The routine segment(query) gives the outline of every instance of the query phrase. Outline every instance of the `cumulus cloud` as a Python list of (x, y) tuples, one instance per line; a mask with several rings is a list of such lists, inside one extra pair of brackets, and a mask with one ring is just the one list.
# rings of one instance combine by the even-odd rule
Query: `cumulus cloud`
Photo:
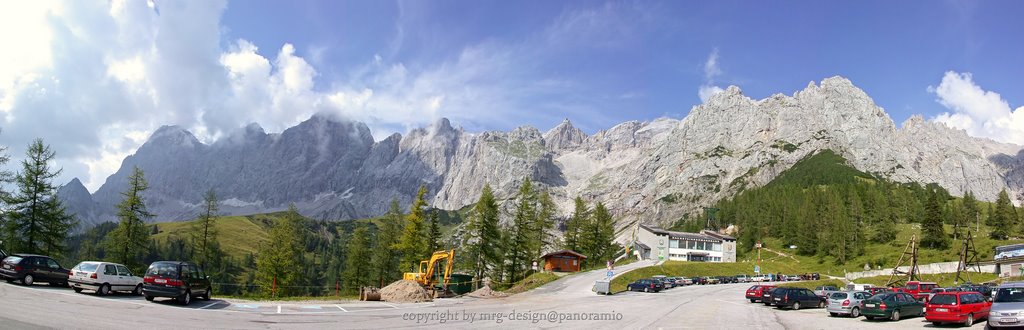
[(724, 89), (718, 86), (716, 86), (714, 81), (716, 77), (722, 74), (721, 70), (718, 63), (719, 51), (716, 47), (709, 55), (703, 66), (704, 74), (704, 83), (698, 88), (698, 95), (702, 102), (706, 102), (714, 95), (724, 91)]
[(1024, 145), (1024, 107), (1019, 107), (1014, 110), (998, 93), (984, 90), (973, 81), (972, 73), (959, 73), (950, 71), (945, 73), (940, 84), (936, 87), (930, 85), (927, 90), (937, 96), (936, 101), (951, 111), (936, 116), (933, 120), (955, 128), (963, 129), (973, 136), (990, 138), (996, 141)]
[[(651, 20), (621, 18), (651, 16), (633, 5), (608, 4), (593, 10), (566, 11), (545, 29), (512, 42), (485, 41), (464, 47), (436, 63), (416, 63), (412, 69), (388, 56), (374, 56), (339, 80), (318, 84), (317, 57), (325, 51), (321, 45), (307, 55), (290, 43), (263, 49), (243, 38), (225, 41), (220, 19), (227, 6), (224, 0), (167, 2), (114, 0), (96, 2), (43, 0), (0, 4), (0, 69), (0, 144), (9, 146), (15, 159), (20, 158), (31, 139), (42, 137), (58, 154), (56, 166), (65, 169), (59, 184), (78, 176), (90, 190), (94, 190), (161, 125), (180, 125), (205, 142), (213, 142), (253, 122), (272, 132), (279, 132), (318, 113), (367, 122), (378, 139), (430, 123), (443, 115), (471, 129), (488, 127), (488, 123), (524, 122), (549, 115), (555, 123), (565, 115), (591, 122), (609, 122), (589, 106), (565, 99), (598, 99), (580, 94), (581, 85), (555, 76), (541, 64), (550, 51), (562, 51), (560, 42), (596, 40), (634, 40), (625, 36), (609, 38), (607, 33), (630, 34), (628, 27)], [(401, 48), (406, 28), (400, 29), (393, 48)]]

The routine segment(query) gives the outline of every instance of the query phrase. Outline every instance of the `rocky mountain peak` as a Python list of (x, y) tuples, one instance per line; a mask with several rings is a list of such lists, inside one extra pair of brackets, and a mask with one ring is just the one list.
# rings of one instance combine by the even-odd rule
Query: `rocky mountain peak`
[(162, 147), (178, 147), (191, 148), (202, 144), (192, 133), (177, 125), (165, 125), (157, 129), (150, 137), (145, 144), (150, 144)]
[(559, 125), (544, 133), (543, 138), (547, 147), (548, 147), (555, 151), (573, 149), (579, 147), (588, 136), (581, 130), (572, 125), (569, 119), (565, 118)]

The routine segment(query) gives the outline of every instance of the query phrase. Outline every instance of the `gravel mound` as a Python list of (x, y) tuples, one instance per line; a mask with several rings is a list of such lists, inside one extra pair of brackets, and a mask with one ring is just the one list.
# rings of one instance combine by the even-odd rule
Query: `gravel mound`
[(381, 298), (383, 301), (401, 303), (411, 303), (426, 302), (433, 301), (428, 291), (415, 281), (407, 280), (399, 280), (388, 285), (380, 290)]
[(485, 286), (477, 290), (468, 294), (469, 297), (480, 298), (500, 298), (507, 297), (507, 294), (503, 293), (504, 292), (496, 291), (492, 290), (489, 286)]

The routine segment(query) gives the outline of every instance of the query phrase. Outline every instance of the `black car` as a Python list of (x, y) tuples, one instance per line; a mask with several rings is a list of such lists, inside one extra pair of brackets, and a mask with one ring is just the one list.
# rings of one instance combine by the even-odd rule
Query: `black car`
[(632, 283), (628, 284), (627, 289), (631, 291), (656, 292), (658, 292), (664, 289), (664, 285), (661, 281), (654, 279), (640, 279)]
[(811, 290), (804, 288), (776, 288), (771, 295), (772, 303), (779, 308), (789, 307), (795, 310), (805, 307), (813, 307), (824, 308), (826, 304), (826, 298), (818, 296)]
[(212, 287), (208, 277), (199, 266), (188, 262), (176, 261), (159, 261), (151, 264), (147, 270), (143, 279), (143, 294), (146, 300), (153, 301), (155, 297), (173, 298), (183, 305), (188, 305), (194, 296), (204, 300), (210, 300)]
[(53, 286), (68, 286), (69, 270), (61, 267), (59, 263), (52, 258), (47, 256), (30, 254), (15, 254), (4, 258), (0, 265), (0, 277), (9, 282), (19, 281), (25, 285), (31, 285), (36, 282), (45, 282)]
[(983, 284), (979, 284), (965, 283), (960, 286), (961, 291), (978, 292), (982, 294), (986, 299), (991, 299), (993, 288), (989, 285)]

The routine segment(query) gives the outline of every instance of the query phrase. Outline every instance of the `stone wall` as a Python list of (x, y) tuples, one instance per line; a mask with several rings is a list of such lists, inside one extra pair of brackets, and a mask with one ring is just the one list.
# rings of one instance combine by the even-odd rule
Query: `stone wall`
[[(920, 274), (956, 273), (959, 262), (943, 262), (941, 263), (937, 263), (921, 265), (918, 265), (918, 267)], [(857, 272), (852, 272), (844, 274), (847, 280), (854, 280), (860, 278), (880, 276), (888, 276), (892, 274), (893, 270), (892, 268), (884, 268), (886, 269)], [(981, 271), (985, 273), (996, 273), (995, 264), (981, 264)], [(905, 272), (909, 270), (909, 266), (898, 267), (898, 269)]]

